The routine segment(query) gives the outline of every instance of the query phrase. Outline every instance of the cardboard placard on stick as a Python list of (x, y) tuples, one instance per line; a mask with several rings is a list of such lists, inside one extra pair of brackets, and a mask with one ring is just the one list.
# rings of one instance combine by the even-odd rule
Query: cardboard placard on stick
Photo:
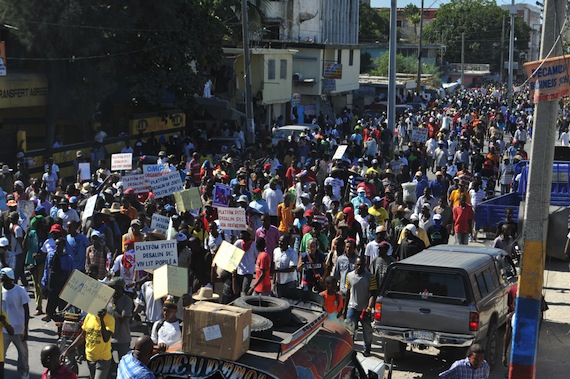
[(98, 195), (93, 195), (87, 200), (84, 211), (82, 215), (82, 221), (86, 220), (93, 215), (95, 208), (97, 200)]
[(225, 241), (223, 241), (215, 255), (213, 262), (215, 264), (219, 267), (229, 272), (236, 270), (244, 255), (245, 251)]
[(74, 270), (63, 289), (59, 295), (60, 298), (76, 307), (95, 315), (102, 309), (106, 308), (115, 291), (111, 288), (95, 279), (92, 278), (78, 270)]
[(164, 265), (153, 271), (153, 288), (154, 300), (159, 299), (167, 295), (171, 295), (180, 297), (188, 293), (188, 268), (169, 265)]
[(178, 212), (182, 212), (194, 210), (202, 207), (202, 201), (199, 190), (196, 186), (192, 188), (173, 193), (175, 199)]
[(174, 240), (163, 240), (161, 241), (136, 242), (134, 247), (136, 267), (137, 270), (142, 270), (155, 269), (166, 264), (173, 265), (178, 265), (178, 257), (177, 242)]
[(226, 208), (218, 207), (218, 213), (219, 227), (224, 230), (247, 230), (247, 226), (248, 227), (246, 218), (245, 209), (241, 208)]

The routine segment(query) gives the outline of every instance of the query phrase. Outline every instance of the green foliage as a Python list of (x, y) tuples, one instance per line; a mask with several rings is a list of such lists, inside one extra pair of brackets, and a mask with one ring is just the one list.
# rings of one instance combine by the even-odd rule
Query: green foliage
[(368, 5), (361, 2), (359, 14), (360, 21), (359, 28), (359, 43), (387, 42), (389, 37), (389, 10), (383, 9), (381, 10), (377, 9), (373, 9)]
[[(416, 57), (411, 56), (405, 57), (401, 54), (397, 54), (396, 59), (396, 73), (417, 74), (417, 67), (418, 62)], [(385, 54), (374, 60), (375, 68), (369, 71), (369, 74), (375, 76), (389, 76), (389, 54)], [(422, 74), (431, 74), (437, 76), (440, 70), (434, 65), (422, 63)]]

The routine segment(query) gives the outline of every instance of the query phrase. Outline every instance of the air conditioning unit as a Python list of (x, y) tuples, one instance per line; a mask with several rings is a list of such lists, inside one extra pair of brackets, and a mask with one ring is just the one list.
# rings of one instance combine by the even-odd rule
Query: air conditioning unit
[(293, 76), (293, 80), (297, 82), (302, 82), (304, 79), (304, 75), (301, 73), (294, 73)]

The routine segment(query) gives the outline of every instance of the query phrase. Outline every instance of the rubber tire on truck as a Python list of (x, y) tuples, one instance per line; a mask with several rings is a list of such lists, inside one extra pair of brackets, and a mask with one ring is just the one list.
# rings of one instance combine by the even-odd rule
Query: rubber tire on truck
[(398, 341), (387, 339), (382, 339), (383, 348), (384, 354), (384, 361), (389, 361), (393, 359), (399, 359), (403, 357), (405, 353), (406, 348), (406, 344)]
[(284, 300), (267, 296), (243, 296), (236, 299), (233, 304), (238, 307), (249, 309), (251, 309), (253, 313), (264, 317), (272, 321), (275, 326), (282, 326), (288, 324), (291, 318), (291, 311), (290, 304)]
[(498, 361), (499, 345), (499, 337), (497, 328), (496, 324), (492, 323), (490, 327), (488, 333), (485, 345), (485, 358), (492, 370), (496, 366)]
[(256, 314), (252, 314), (251, 331), (251, 336), (259, 338), (267, 339), (271, 338), (273, 331), (273, 322), (266, 318)]

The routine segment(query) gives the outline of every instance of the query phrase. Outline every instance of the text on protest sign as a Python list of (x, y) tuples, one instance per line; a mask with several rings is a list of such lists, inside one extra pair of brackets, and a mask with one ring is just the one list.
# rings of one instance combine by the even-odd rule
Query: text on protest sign
[(170, 219), (169, 217), (158, 214), (156, 214), (156, 213), (152, 215), (151, 224), (151, 229), (155, 229), (161, 232), (161, 233), (165, 233), (168, 228)]
[(183, 212), (192, 210), (197, 209), (202, 207), (202, 201), (199, 189), (195, 187), (178, 192), (174, 192), (174, 197), (178, 211)]
[(180, 297), (188, 293), (188, 268), (169, 265), (165, 265), (156, 269), (153, 273), (153, 288), (154, 300), (159, 299), (167, 295), (171, 295)]
[(247, 224), (246, 220), (245, 209), (241, 208), (226, 208), (218, 207), (218, 219), (220, 224), (220, 228), (224, 230), (247, 230)]
[(149, 184), (147, 180), (143, 174), (138, 174), (134, 175), (123, 176), (122, 179), (123, 185), (123, 189), (132, 188), (135, 193), (142, 193), (149, 192)]
[(418, 143), (424, 143), (426, 142), (428, 138), (428, 134), (429, 130), (426, 128), (418, 128), (412, 130), (411, 142)]
[(178, 172), (169, 173), (169, 174), (151, 178), (150, 184), (155, 198), (160, 198), (172, 195), (175, 192), (182, 190), (182, 183), (180, 175)]
[(218, 250), (214, 258), (213, 263), (219, 267), (229, 272), (236, 270), (244, 255), (245, 251), (225, 241), (223, 241)]
[(115, 291), (106, 285), (75, 269), (63, 289), (59, 295), (60, 298), (76, 307), (93, 314), (97, 314), (102, 309), (106, 308)]
[(132, 168), (132, 153), (120, 153), (118, 154), (112, 154), (111, 159), (111, 170), (114, 171), (127, 170), (131, 170)]
[(168, 164), (156, 164), (154, 165), (143, 165), (143, 174), (146, 178), (150, 180), (151, 178), (156, 177), (167, 174), (171, 172), (169, 167)]
[(167, 240), (164, 241), (135, 242), (134, 250), (136, 265), (136, 269), (139, 270), (155, 269), (166, 264), (173, 265), (178, 265), (178, 259), (177, 242), (174, 240)]

